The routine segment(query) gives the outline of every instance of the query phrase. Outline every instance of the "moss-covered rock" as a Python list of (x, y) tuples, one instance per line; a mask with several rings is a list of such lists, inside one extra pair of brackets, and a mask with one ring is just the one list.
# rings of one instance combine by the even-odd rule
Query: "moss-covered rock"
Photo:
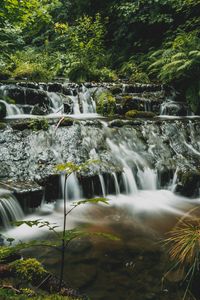
[(0, 130), (4, 130), (6, 127), (6, 123), (0, 122)]
[(125, 115), (126, 118), (151, 118), (155, 117), (155, 114), (152, 112), (139, 111), (135, 110), (132, 110), (128, 111)]
[(98, 113), (105, 116), (111, 116), (115, 114), (117, 110), (116, 101), (115, 97), (108, 91), (104, 91), (98, 95), (97, 100), (97, 105), (96, 110), (97, 108), (97, 113)]
[(33, 119), (29, 121), (29, 126), (28, 124), (29, 129), (30, 129), (34, 131), (42, 130), (46, 130), (44, 131), (48, 130), (49, 126), (48, 120), (43, 118), (36, 118), (38, 119)]
[(60, 126), (72, 126), (74, 124), (74, 120), (70, 118), (66, 118), (68, 117), (65, 118), (61, 121)]

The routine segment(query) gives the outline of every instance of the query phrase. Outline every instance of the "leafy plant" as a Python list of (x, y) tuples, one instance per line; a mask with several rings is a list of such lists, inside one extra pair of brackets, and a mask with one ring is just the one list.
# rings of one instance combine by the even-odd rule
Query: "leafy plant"
[(175, 227), (169, 232), (169, 236), (165, 241), (168, 251), (170, 259), (173, 262), (174, 266), (173, 268), (184, 269), (186, 273), (184, 281), (188, 280), (187, 286), (184, 297), (185, 298), (193, 278), (199, 271), (200, 263), (200, 218), (193, 216), (194, 217), (185, 217), (181, 218)]
[(97, 113), (101, 114), (105, 116), (111, 116), (115, 114), (116, 112), (116, 100), (114, 96), (109, 92), (108, 91), (104, 91), (99, 95), (97, 97), (97, 105), (96, 110), (97, 108)]
[(43, 267), (40, 262), (33, 258), (28, 258), (30, 259), (17, 260), (11, 263), (10, 264), (11, 269), (13, 270), (20, 279), (26, 282), (32, 282), (37, 278), (43, 278), (44, 276), (47, 272)]

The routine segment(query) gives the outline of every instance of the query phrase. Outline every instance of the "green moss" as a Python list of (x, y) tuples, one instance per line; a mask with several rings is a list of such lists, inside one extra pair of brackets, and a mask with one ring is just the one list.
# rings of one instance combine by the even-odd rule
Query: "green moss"
[(40, 278), (42, 279), (45, 275), (47, 272), (43, 267), (40, 262), (33, 258), (28, 258), (30, 259), (21, 260), (17, 260), (11, 263), (10, 264), (11, 270), (15, 272), (16, 276), (21, 280), (25, 281), (26, 282), (32, 282), (36, 279)]
[(4, 130), (6, 127), (6, 123), (0, 122), (0, 130)]
[(152, 112), (139, 111), (135, 110), (132, 110), (128, 111), (125, 115), (126, 118), (151, 118), (155, 117), (155, 114)]
[(111, 116), (115, 114), (116, 112), (116, 100), (114, 96), (109, 92), (107, 91), (108, 92), (103, 91), (98, 97), (97, 102), (97, 113), (98, 113), (105, 116)]
[(36, 118), (38, 119), (34, 119), (30, 121), (29, 120), (29, 124), (28, 126), (31, 130), (36, 131), (43, 130), (47, 131), (49, 127), (49, 124), (47, 119), (46, 119)]

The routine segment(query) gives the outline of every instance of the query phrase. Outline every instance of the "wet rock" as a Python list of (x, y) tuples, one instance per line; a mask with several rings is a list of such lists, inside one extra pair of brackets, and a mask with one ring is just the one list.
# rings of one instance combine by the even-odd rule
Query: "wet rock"
[(6, 112), (7, 114), (6, 107), (5, 103), (4, 103), (0, 101), (0, 120), (6, 117)]
[(61, 83), (52, 83), (48, 84), (48, 88), (47, 86), (48, 92), (53, 92), (62, 93), (63, 89), (63, 87)]
[(133, 85), (129, 84), (125, 84), (124, 87), (124, 93), (140, 93), (145, 91), (148, 92), (154, 92), (162, 90), (162, 86), (161, 85), (147, 84), (135, 84)]
[(72, 114), (73, 112), (73, 104), (74, 106), (72, 99), (69, 97), (65, 97), (63, 101), (64, 111), (64, 113), (68, 114)]
[(122, 93), (123, 90), (122, 85), (117, 85), (109, 87), (110, 92), (114, 95), (118, 95), (118, 94)]
[(187, 116), (189, 110), (186, 104), (185, 103), (170, 101), (172, 102), (169, 102), (163, 103), (161, 110), (161, 114), (165, 115), (178, 116)]
[(39, 89), (40, 87), (38, 83), (32, 82), (21, 82), (17, 83), (18, 86), (26, 88)]
[(36, 104), (33, 108), (30, 113), (33, 115), (47, 115), (51, 113), (52, 111), (52, 110), (49, 105), (45, 104), (46, 103), (42, 103), (40, 104)]
[(74, 124), (74, 120), (70, 118), (65, 117), (62, 121), (61, 120), (60, 126), (72, 126)]
[(14, 100), (16, 104), (23, 104), (34, 105), (43, 103), (50, 106), (50, 100), (46, 92), (38, 89), (23, 87), (11, 84), (12, 85), (5, 85), (1, 90), (2, 98), (7, 97)]
[(187, 171), (179, 171), (178, 174), (178, 181), (179, 183), (176, 189), (176, 191), (187, 197), (194, 197), (199, 195), (200, 181), (200, 171), (198, 170), (189, 170)]

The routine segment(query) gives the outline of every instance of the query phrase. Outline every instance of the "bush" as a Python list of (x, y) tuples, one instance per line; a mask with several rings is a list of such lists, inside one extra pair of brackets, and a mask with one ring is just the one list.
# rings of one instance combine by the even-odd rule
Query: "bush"
[(99, 81), (110, 82), (117, 81), (118, 78), (116, 72), (108, 68), (105, 67), (103, 68), (99, 71), (97, 71), (97, 76)]
[(58, 54), (50, 55), (46, 52), (38, 52), (33, 48), (26, 48), (28, 49), (22, 51), (18, 51), (14, 54), (10, 56), (10, 65), (9, 67), (12, 73), (12, 76), (17, 79), (22, 79), (26, 78), (30, 80), (34, 80), (38, 81), (43, 80), (49, 80), (55, 77), (57, 73), (61, 67), (60, 62), (60, 58), (56, 55)]
[(21, 64), (14, 70), (13, 75), (13, 77), (16, 79), (25, 79), (38, 81), (43, 80), (47, 80), (51, 78), (51, 77), (47, 70), (42, 66), (35, 63), (30, 63), (26, 62)]
[(32, 282), (37, 279), (42, 279), (47, 272), (45, 270), (42, 266), (40, 262), (33, 258), (28, 258), (30, 259), (21, 260), (17, 260), (11, 263), (10, 264), (11, 270), (15, 272), (17, 277), (21, 280), (25, 281), (26, 282)]

